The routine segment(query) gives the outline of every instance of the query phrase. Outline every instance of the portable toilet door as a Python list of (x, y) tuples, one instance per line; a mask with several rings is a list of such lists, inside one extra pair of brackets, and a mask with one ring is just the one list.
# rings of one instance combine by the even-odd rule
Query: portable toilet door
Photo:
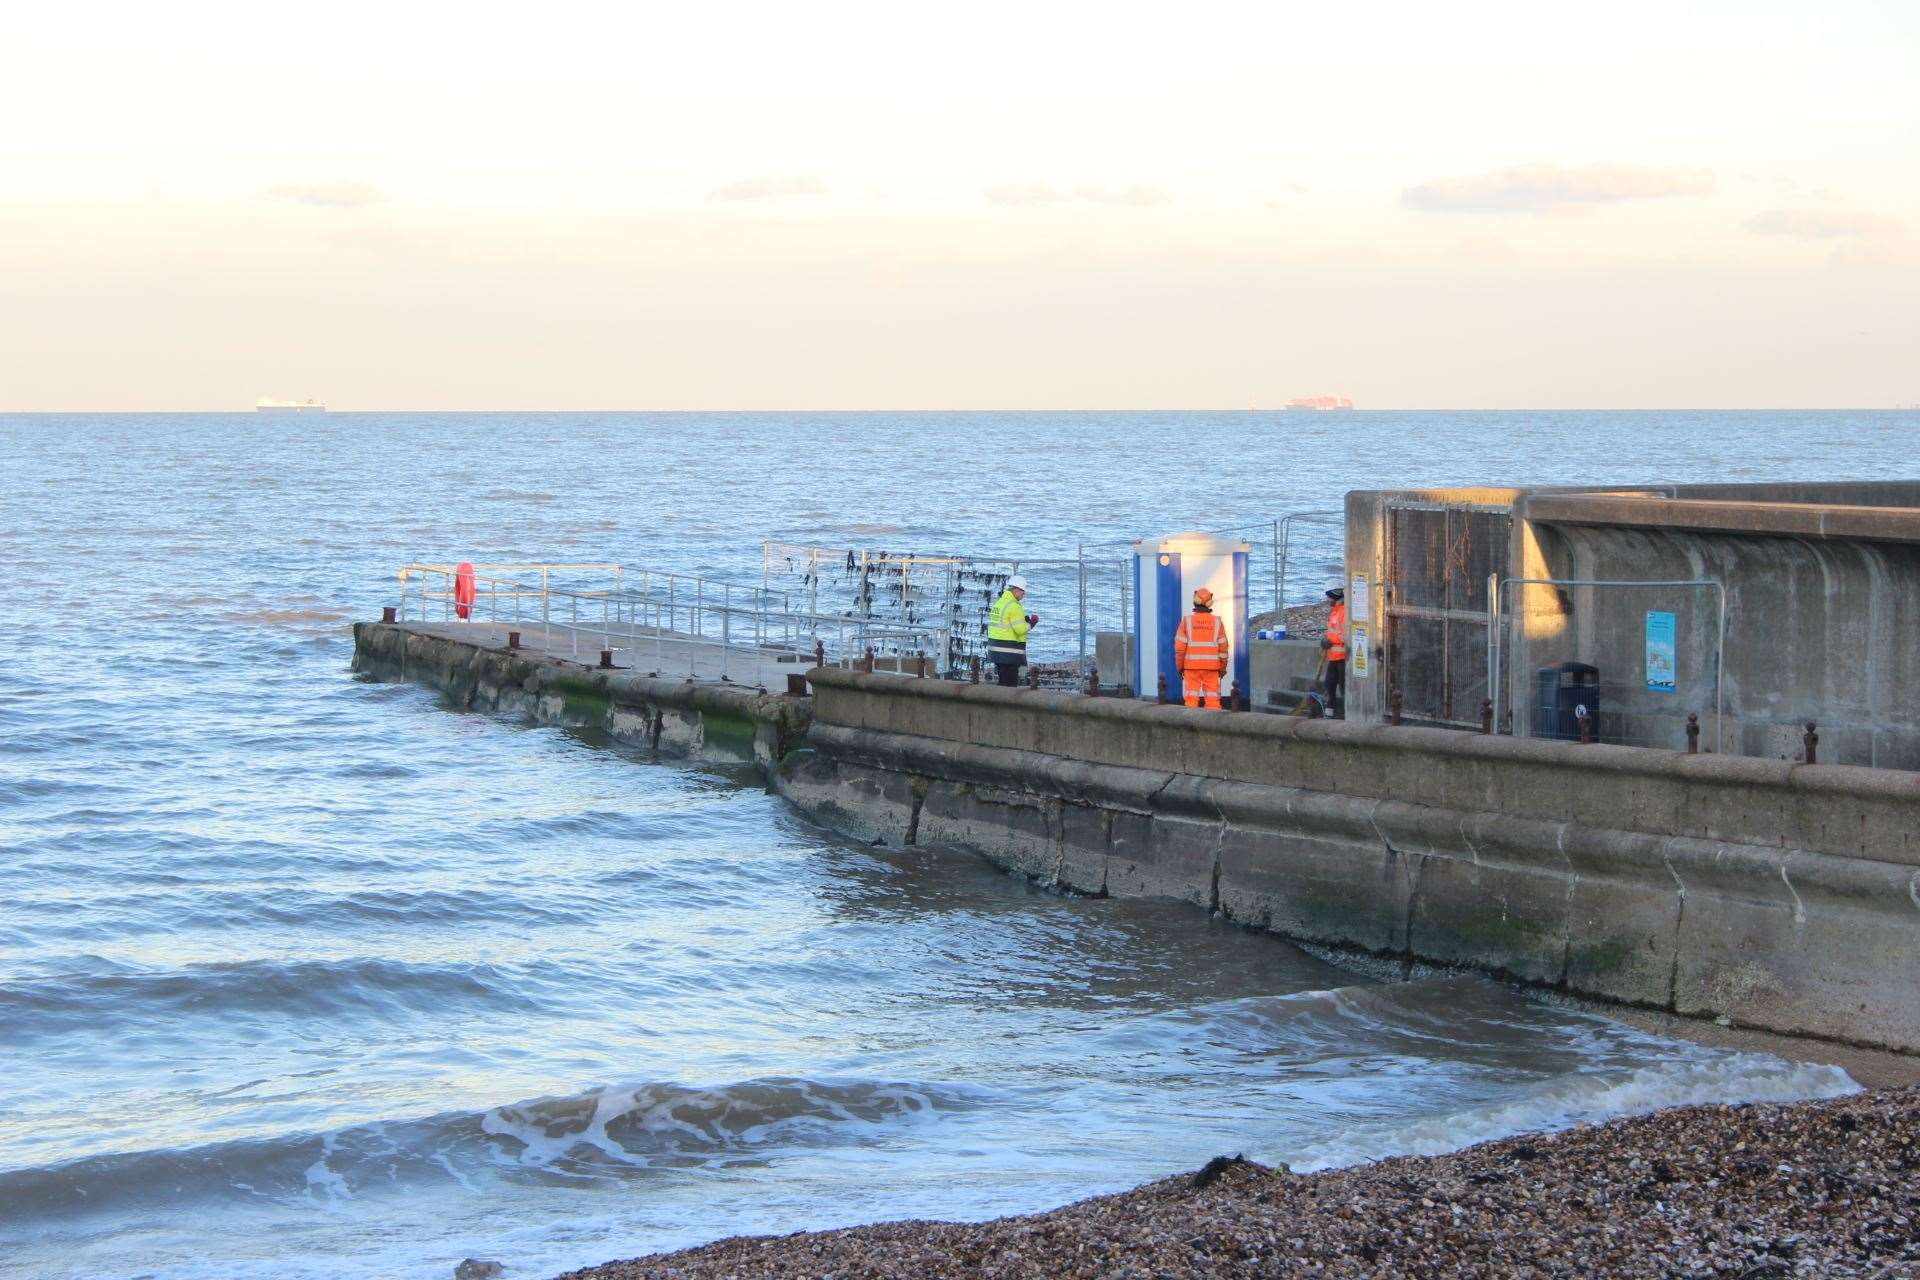
[(1231, 667), (1223, 684), (1223, 697), (1236, 682), (1243, 691), (1250, 690), (1248, 579), (1249, 544), (1192, 531), (1133, 543), (1134, 655), (1133, 685), (1140, 697), (1155, 697), (1160, 676), (1166, 675), (1169, 699), (1180, 702), (1183, 691), (1174, 656), (1177, 628), (1191, 608), (1192, 593), (1204, 586), (1214, 593), (1214, 609), (1229, 639)]

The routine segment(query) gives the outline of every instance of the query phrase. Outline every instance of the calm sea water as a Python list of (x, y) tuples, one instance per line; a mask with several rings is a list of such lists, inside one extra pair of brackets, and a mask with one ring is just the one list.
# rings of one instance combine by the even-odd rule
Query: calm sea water
[[(1381, 987), (1173, 904), (1079, 900), (1038, 893), (960, 854), (861, 848), (803, 823), (745, 777), (650, 760), (579, 733), (449, 710), (428, 690), (355, 679), (347, 622), (377, 615), (404, 560), (608, 559), (758, 580), (760, 539), (1072, 555), (1079, 544), (1333, 507), (1346, 488), (1389, 484), (1879, 478), (1902, 470), (1920, 414), (1092, 414), (0, 416), (0, 564), (9, 600), (0, 717), (0, 1275), (41, 1277), (446, 1277), (463, 1256), (500, 1258), (519, 1277), (716, 1237), (904, 1216), (976, 1217), (1043, 1207), (1136, 1183), (1232, 1150), (1312, 1168), (1689, 1100), (1802, 1096), (1848, 1088), (1839, 1073), (1672, 1043), (1466, 978)], [(1309, 581), (1334, 563), (1331, 531), (1301, 530)]]

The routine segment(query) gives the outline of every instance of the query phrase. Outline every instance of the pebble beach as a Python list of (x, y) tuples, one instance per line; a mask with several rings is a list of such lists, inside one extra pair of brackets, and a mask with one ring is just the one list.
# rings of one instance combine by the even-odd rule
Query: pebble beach
[(697, 1249), (607, 1264), (571, 1273), (558, 1280), (714, 1280), (753, 1277), (859, 1280), (866, 1277), (1112, 1277), (1118, 1280), (1251, 1276), (1459, 1278), (1712, 1277), (1764, 1280), (1803, 1277), (1909, 1280), (1920, 1275), (1920, 1089), (1902, 1087), (1818, 1102), (1683, 1107), (1553, 1134), (1520, 1136), (1434, 1157), (1406, 1157), (1306, 1176), (1226, 1156), (1197, 1171), (1044, 1213), (979, 1223), (895, 1222), (827, 1232), (723, 1240)]

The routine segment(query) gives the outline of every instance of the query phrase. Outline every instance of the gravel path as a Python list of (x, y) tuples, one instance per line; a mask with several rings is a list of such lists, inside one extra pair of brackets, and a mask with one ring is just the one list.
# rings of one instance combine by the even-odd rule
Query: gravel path
[(1437, 1157), (1408, 1157), (1306, 1177), (1240, 1161), (1215, 1161), (1203, 1171), (1037, 1215), (973, 1224), (898, 1222), (827, 1232), (724, 1240), (701, 1248), (577, 1271), (560, 1280), (705, 1280), (723, 1277), (1113, 1277), (1117, 1278), (1206, 1277), (1714, 1277), (1762, 1280), (1802, 1277), (1920, 1278), (1920, 1087), (1800, 1104), (1681, 1108), (1552, 1135), (1519, 1137)]

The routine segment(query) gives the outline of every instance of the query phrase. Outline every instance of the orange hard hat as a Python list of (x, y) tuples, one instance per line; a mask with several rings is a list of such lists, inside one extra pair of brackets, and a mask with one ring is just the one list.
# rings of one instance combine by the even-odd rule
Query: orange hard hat
[(1213, 602), (1214, 594), (1209, 588), (1201, 587), (1194, 592), (1193, 600), (1196, 605), (1209, 605)]

